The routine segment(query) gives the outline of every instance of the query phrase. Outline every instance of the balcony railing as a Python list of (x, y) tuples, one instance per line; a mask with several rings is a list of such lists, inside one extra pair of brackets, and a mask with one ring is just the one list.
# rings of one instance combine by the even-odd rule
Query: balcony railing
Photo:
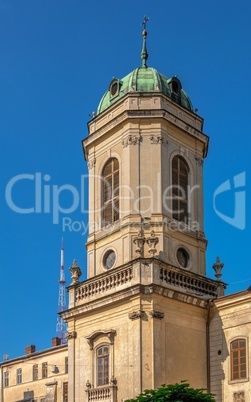
[(87, 402), (105, 401), (110, 402), (116, 402), (117, 400), (117, 386), (115, 385), (110, 385), (112, 386), (107, 386), (100, 388), (90, 388), (86, 390), (87, 396)]
[(139, 285), (149, 286), (154, 285), (192, 295), (205, 299), (214, 298), (224, 293), (225, 283), (213, 280), (179, 268), (163, 263), (156, 259), (143, 259), (140, 258), (125, 266), (116, 268), (95, 278), (91, 278), (77, 285), (75, 289), (74, 303), (78, 305), (100, 298), (118, 291), (122, 291), (128, 289), (132, 286)]

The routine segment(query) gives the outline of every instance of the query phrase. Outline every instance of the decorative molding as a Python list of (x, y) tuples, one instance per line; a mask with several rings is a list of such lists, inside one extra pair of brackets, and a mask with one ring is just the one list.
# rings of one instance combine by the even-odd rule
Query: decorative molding
[(135, 311), (128, 313), (129, 319), (134, 320), (138, 318), (141, 318), (144, 313), (144, 311), (142, 310), (137, 310), (139, 311)]
[(162, 135), (155, 135), (153, 134), (149, 136), (151, 144), (162, 144), (163, 146), (167, 146), (168, 144), (168, 140)]
[(128, 135), (123, 141), (122, 139), (122, 143), (123, 147), (127, 147), (129, 145), (135, 145), (139, 144), (142, 140), (142, 138), (140, 134), (136, 135)]
[(149, 313), (152, 317), (153, 318), (163, 319), (164, 317), (164, 313), (160, 311), (156, 310), (150, 310)]
[(87, 164), (88, 165), (88, 169), (90, 170), (93, 169), (94, 165), (95, 167), (96, 162), (96, 158), (92, 158), (94, 159), (89, 160)]
[(69, 340), (70, 339), (75, 339), (77, 337), (77, 333), (78, 332), (74, 331), (69, 332), (71, 331), (67, 332), (66, 331), (65, 338), (65, 339)]
[(195, 160), (198, 166), (203, 166), (204, 161), (203, 158), (199, 157), (200, 156), (195, 155)]
[(110, 329), (106, 330), (99, 330), (95, 331), (88, 336), (85, 337), (89, 346), (90, 350), (93, 350), (93, 346), (94, 340), (98, 338), (101, 335), (105, 335), (109, 338), (111, 346), (112, 345), (114, 344), (114, 337), (116, 334), (116, 330)]

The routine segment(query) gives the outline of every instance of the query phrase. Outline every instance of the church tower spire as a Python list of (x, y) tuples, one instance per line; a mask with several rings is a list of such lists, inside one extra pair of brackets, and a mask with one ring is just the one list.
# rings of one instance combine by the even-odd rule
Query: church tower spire
[(143, 43), (141, 55), (142, 63), (142, 68), (147, 68), (147, 64), (148, 54), (146, 45), (147, 33), (146, 28), (146, 24), (149, 19), (150, 18), (145, 16), (143, 22), (140, 24), (143, 25), (142, 38), (143, 36)]

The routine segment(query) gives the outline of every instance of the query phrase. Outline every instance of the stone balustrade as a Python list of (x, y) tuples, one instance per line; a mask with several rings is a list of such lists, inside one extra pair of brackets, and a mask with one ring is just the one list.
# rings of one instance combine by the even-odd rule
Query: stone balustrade
[(112, 386), (108, 386), (96, 388), (90, 388), (86, 390), (87, 396), (87, 402), (105, 401), (110, 402), (116, 402), (117, 398), (116, 392), (117, 394), (117, 387), (114, 385), (110, 385)]
[(74, 288), (74, 304), (79, 305), (112, 294), (116, 291), (125, 290), (136, 285), (141, 285), (145, 286), (156, 285), (163, 288), (177, 291), (205, 299), (214, 298), (224, 293), (225, 283), (213, 280), (173, 266), (164, 263), (156, 259), (149, 259), (139, 258), (129, 264), (116, 268), (97, 277), (89, 279), (81, 283), (77, 284)]

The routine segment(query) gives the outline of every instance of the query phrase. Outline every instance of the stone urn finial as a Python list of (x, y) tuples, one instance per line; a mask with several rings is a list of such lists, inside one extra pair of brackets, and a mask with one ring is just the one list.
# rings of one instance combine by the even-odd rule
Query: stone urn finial
[(151, 254), (152, 258), (157, 251), (156, 246), (157, 245), (159, 241), (158, 236), (157, 238), (153, 229), (150, 234), (150, 237), (146, 239), (146, 241), (149, 247), (148, 252)]
[(212, 265), (214, 266), (212, 266), (215, 271), (215, 277), (216, 277), (219, 282), (222, 275), (222, 269), (224, 265), (224, 263), (220, 262), (220, 258), (218, 257), (216, 257), (216, 262)]
[(133, 240), (134, 243), (137, 247), (135, 251), (137, 253), (139, 257), (143, 257), (144, 253), (144, 245), (146, 240), (144, 236), (144, 232), (142, 228), (138, 233), (137, 237)]
[(69, 268), (71, 272), (72, 275), (71, 276), (72, 281), (71, 285), (75, 285), (75, 284), (79, 283), (79, 279), (82, 274), (80, 267), (78, 265), (76, 260), (74, 258), (73, 263), (73, 265)]

